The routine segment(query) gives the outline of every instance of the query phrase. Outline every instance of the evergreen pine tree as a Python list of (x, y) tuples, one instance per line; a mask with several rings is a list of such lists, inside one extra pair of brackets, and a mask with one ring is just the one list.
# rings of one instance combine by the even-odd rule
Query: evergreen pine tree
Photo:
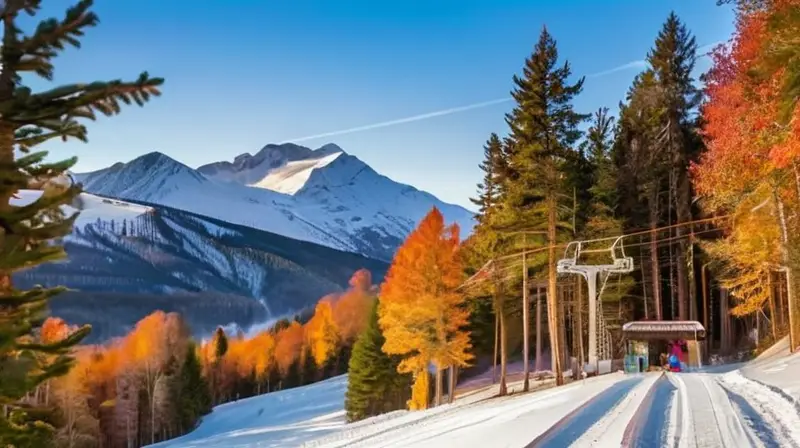
[(302, 356), (302, 365), (300, 385), (307, 385), (313, 383), (319, 379), (320, 370), (317, 366), (314, 357), (310, 348), (307, 348)]
[(505, 118), (511, 130), (508, 143), (509, 169), (504, 201), (505, 228), (542, 231), (547, 235), (541, 243), (549, 247), (547, 264), (548, 278), (548, 319), (551, 347), (557, 384), (563, 384), (561, 360), (564, 354), (558, 331), (564, 324), (556, 299), (556, 246), (560, 239), (571, 236), (572, 230), (573, 192), (569, 185), (568, 162), (573, 156), (574, 146), (582, 134), (577, 126), (587, 117), (573, 110), (572, 101), (582, 90), (583, 78), (572, 85), (567, 81), (572, 73), (568, 62), (558, 66), (558, 53), (555, 41), (545, 27), (541, 34), (532, 56), (526, 60), (522, 77), (514, 75), (515, 88), (512, 93), (517, 105)]
[(590, 194), (589, 207), (589, 213), (590, 217), (587, 222), (586, 236), (590, 238), (599, 238), (622, 234), (622, 223), (615, 215), (617, 200), (617, 180), (618, 176), (612, 153), (613, 143), (613, 118), (608, 116), (608, 108), (602, 107), (593, 116), (593, 121), (588, 131), (582, 150), (586, 155), (590, 173), (585, 177), (589, 179), (589, 185), (587, 190)]
[[(647, 60), (654, 74), (660, 97), (658, 106), (662, 111), (659, 124), (659, 146), (669, 154), (670, 186), (678, 223), (692, 221), (692, 201), (693, 195), (689, 170), (690, 163), (695, 162), (702, 148), (702, 143), (696, 132), (697, 128), (696, 107), (700, 104), (702, 97), (692, 77), (697, 54), (697, 47), (695, 39), (673, 11), (664, 24), (652, 49), (648, 54)], [(696, 306), (693, 273), (693, 244), (685, 237), (690, 232), (686, 226), (680, 226), (675, 228), (679, 247), (676, 255), (678, 318), (682, 320), (696, 318)]]
[(501, 173), (504, 156), (502, 143), (497, 134), (492, 133), (484, 148), (484, 160), (479, 166), (484, 175), (482, 182), (478, 186), (479, 194), (477, 198), (470, 198), (471, 202), (480, 207), (476, 216), (479, 225), (486, 225), (492, 210), (497, 205), (500, 193)]
[(352, 422), (383, 413), (403, 408), (409, 392), (410, 376), (397, 373), (399, 360), (384, 353), (381, 348), (386, 341), (378, 325), (378, 302), (375, 300), (369, 319), (368, 326), (359, 336), (353, 348), (348, 370), (348, 387), (345, 398), (345, 407), (348, 421)]
[(303, 357), (298, 356), (290, 365), (286, 373), (281, 380), (281, 389), (287, 389), (297, 387), (302, 385), (301, 370), (301, 358)]
[[(75, 164), (75, 158), (53, 163), (45, 162), (46, 151), (31, 152), (36, 146), (54, 138), (87, 140), (87, 131), (79, 119), (94, 119), (97, 112), (110, 116), (121, 112), (121, 103), (143, 105), (152, 95), (158, 95), (163, 79), (151, 78), (144, 72), (135, 82), (112, 81), (71, 84), (36, 93), (23, 84), (23, 75), (35, 75), (52, 82), (54, 71), (54, 58), (68, 46), (78, 47), (80, 37), (99, 20), (91, 10), (92, 0), (82, 0), (68, 10), (62, 20), (48, 19), (41, 22), (32, 33), (26, 35), (22, 28), (20, 14), (35, 15), (39, 12), (41, 0), (0, 2), (0, 9), (5, 25), (0, 53), (0, 116), (0, 311), (0, 405), (4, 410), (0, 415), (0, 445), (33, 446), (39, 443), (29, 439), (50, 431), (49, 426), (35, 417), (35, 410), (25, 410), (18, 401), (45, 380), (65, 374), (73, 363), (68, 351), (88, 334), (89, 327), (82, 328), (61, 341), (50, 344), (36, 344), (31, 336), (44, 319), (49, 299), (61, 292), (63, 288), (35, 288), (25, 291), (14, 288), (11, 274), (48, 262), (62, 259), (67, 255), (57, 240), (71, 232), (77, 214), (66, 217), (60, 206), (72, 203), (80, 191), (79, 186), (53, 182), (58, 178), (64, 178), (67, 170)], [(13, 200), (22, 189), (43, 189), (40, 198), (25, 206), (15, 205)], [(43, 365), (40, 354), (49, 354), (54, 361)]]
[(190, 343), (187, 349), (186, 355), (180, 370), (179, 390), (177, 399), (179, 403), (178, 408), (180, 415), (180, 424), (183, 431), (189, 431), (193, 429), (201, 416), (208, 414), (211, 410), (211, 397), (208, 383), (202, 374), (202, 367), (198, 358), (194, 345)]

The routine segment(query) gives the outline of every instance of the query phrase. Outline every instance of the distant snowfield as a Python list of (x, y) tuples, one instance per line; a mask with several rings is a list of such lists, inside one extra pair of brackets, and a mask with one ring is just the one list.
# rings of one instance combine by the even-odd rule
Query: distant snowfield
[[(562, 387), (494, 399), (496, 385), (465, 394), (453, 404), (418, 412), (398, 411), (346, 425), (343, 405), (347, 378), (342, 376), (309, 386), (264, 395), (219, 406), (201, 422), (197, 430), (181, 438), (154, 445), (160, 447), (431, 447), (525, 447), (541, 435), (559, 446), (588, 447), (617, 447), (632, 440), (636, 446), (667, 446), (666, 439), (685, 447), (754, 446), (800, 446), (800, 408), (792, 394), (800, 384), (800, 374), (783, 373), (781, 366), (798, 366), (800, 355), (788, 356), (784, 353), (741, 366), (714, 366), (697, 373), (668, 374), (660, 380), (660, 374), (630, 375), (615, 373), (572, 383)], [(751, 377), (773, 377), (772, 385)], [(512, 391), (520, 389), (520, 382), (509, 384)]]
[[(76, 211), (81, 211), (75, 225), (80, 227), (94, 223), (99, 219), (107, 222), (114, 221), (120, 224), (125, 220), (131, 220), (152, 210), (152, 208), (114, 199), (109, 199), (86, 193), (82, 193), (78, 196), (80, 209), (70, 206), (64, 206), (63, 209), (68, 216)], [(18, 199), (12, 199), (11, 204), (17, 206), (22, 206), (30, 204), (37, 200), (41, 196), (43, 192), (39, 190), (20, 190), (17, 195)]]

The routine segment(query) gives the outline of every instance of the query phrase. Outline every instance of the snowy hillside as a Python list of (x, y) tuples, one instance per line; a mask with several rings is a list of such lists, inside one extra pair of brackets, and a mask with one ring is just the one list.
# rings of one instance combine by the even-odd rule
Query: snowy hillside
[(291, 144), (266, 146), (255, 155), (242, 154), (230, 162), (217, 162), (194, 170), (160, 153), (150, 153), (126, 163), (118, 163), (108, 168), (90, 173), (76, 174), (75, 178), (83, 184), (86, 191), (105, 196), (163, 205), (275, 233), (296, 239), (389, 261), (400, 243), (433, 206), (439, 207), (448, 222), (456, 222), (462, 227), (462, 237), (466, 237), (473, 227), (473, 214), (464, 208), (442, 202), (430, 194), (396, 182), (376, 172), (362, 161), (331, 144), (314, 150)]
[[(67, 211), (81, 209), (74, 232), (64, 240), (69, 259), (59, 263), (48, 264), (18, 273), (14, 278), (20, 286), (61, 284), (81, 291), (67, 296), (72, 302), (58, 302), (54, 305), (62, 317), (113, 329), (111, 323), (129, 325), (155, 309), (182, 310), (182, 314), (199, 319), (197, 328), (236, 322), (243, 326), (312, 306), (321, 297), (344, 289), (353, 273), (362, 267), (371, 270), (374, 280), (379, 282), (388, 266), (383, 262), (243, 226), (239, 226), (161, 206), (151, 207), (84, 194)], [(19, 205), (35, 200), (42, 192), (22, 191), (15, 203)], [(180, 308), (194, 300), (194, 310)]]
[[(115, 221), (120, 225), (127, 220), (132, 220), (154, 210), (150, 207), (134, 204), (128, 202), (105, 198), (83, 192), (72, 206), (63, 207), (65, 213), (69, 215), (75, 212), (81, 211), (75, 224), (79, 229), (98, 221)], [(17, 198), (12, 199), (11, 204), (18, 206), (30, 204), (41, 196), (42, 191), (34, 190), (22, 190), (17, 193)]]
[[(529, 393), (520, 393), (521, 383), (510, 383), (511, 396), (498, 398), (496, 385), (462, 395), (452, 404), (418, 412), (398, 411), (350, 424), (345, 424), (343, 408), (346, 375), (312, 385), (259, 396), (219, 406), (203, 419), (197, 429), (183, 437), (155, 445), (162, 448), (183, 447), (399, 447), (521, 447), (530, 446), (557, 447), (682, 446), (695, 448), (800, 446), (800, 416), (796, 393), (800, 380), (793, 367), (800, 359), (800, 355), (788, 356), (785, 349), (782, 355), (770, 360), (740, 365), (715, 366), (698, 372), (631, 374), (613, 373)], [(766, 379), (772, 375), (781, 385)]]

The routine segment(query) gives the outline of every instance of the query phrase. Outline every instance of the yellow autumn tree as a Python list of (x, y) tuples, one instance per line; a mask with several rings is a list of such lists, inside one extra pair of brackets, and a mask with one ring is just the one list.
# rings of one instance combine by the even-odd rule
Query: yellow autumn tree
[(409, 406), (412, 410), (428, 408), (428, 365), (432, 363), (436, 369), (436, 382), (437, 398), (441, 396), (442, 370), (452, 366), (465, 367), (471, 358), (469, 336), (466, 330), (469, 314), (465, 306), (465, 298), (457, 289), (464, 278), (459, 253), (459, 229), (457, 225), (446, 226), (442, 214), (434, 207), (399, 249), (389, 270), (379, 298), (379, 323), (386, 340), (382, 350), (387, 353), (404, 357), (398, 367), (400, 373), (412, 373), (415, 381)]
[[(762, 189), (756, 191), (748, 198), (740, 203), (733, 215), (731, 228), (725, 238), (707, 244), (707, 249), (712, 257), (719, 262), (717, 271), (723, 287), (728, 289), (737, 302), (731, 313), (736, 316), (750, 315), (762, 311), (770, 299), (770, 276), (772, 272), (780, 270), (780, 229), (774, 216), (777, 212), (768, 190)], [(769, 310), (773, 316), (774, 310)]]
[(321, 300), (316, 306), (314, 315), (310, 321), (305, 325), (305, 332), (306, 344), (310, 347), (312, 355), (316, 364), (320, 368), (335, 354), (339, 337), (337, 328), (334, 319), (332, 306), (330, 300)]

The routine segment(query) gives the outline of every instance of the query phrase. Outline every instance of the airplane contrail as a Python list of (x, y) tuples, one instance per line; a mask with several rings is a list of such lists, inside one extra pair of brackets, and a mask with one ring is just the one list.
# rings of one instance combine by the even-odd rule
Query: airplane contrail
[[(506, 97), (480, 102), (458, 107), (454, 107), (398, 119), (391, 120), (334, 131), (281, 141), (281, 143), (294, 143), (327, 137), (336, 136), (371, 130), (424, 120), (483, 108), (511, 101), (512, 97), (508, 96)], [(645, 68), (647, 64), (645, 60), (636, 60), (602, 71), (586, 75), (586, 78), (595, 78), (635, 68)], [(697, 56), (698, 59), (709, 55), (709, 51), (722, 42), (717, 42), (699, 47), (697, 51), (703, 53)]]
[(427, 119), (487, 107), (505, 102), (512, 101), (510, 96), (505, 98), (491, 100), (459, 107), (455, 107), (436, 111), (398, 119), (392, 120), (366, 125), (335, 131), (287, 140), (281, 143), (298, 142), (320, 138), (340, 135), (386, 127), (406, 123), (419, 121)]

